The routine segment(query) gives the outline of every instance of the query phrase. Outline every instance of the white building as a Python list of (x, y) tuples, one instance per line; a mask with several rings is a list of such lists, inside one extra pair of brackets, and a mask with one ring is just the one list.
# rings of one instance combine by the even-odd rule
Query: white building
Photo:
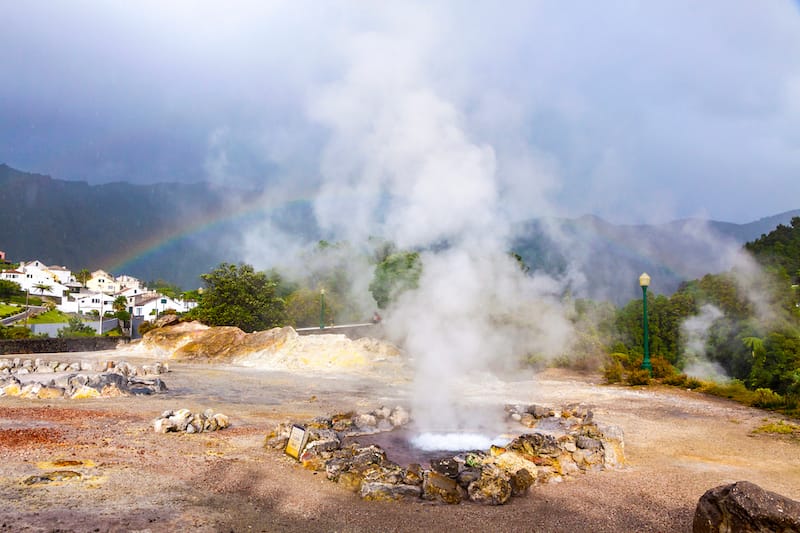
[(197, 306), (197, 302), (171, 298), (162, 294), (153, 292), (150, 292), (133, 297), (133, 316), (142, 316), (147, 320), (154, 318), (170, 308), (179, 313), (185, 313)]
[[(16, 270), (8, 270), (0, 272), (0, 279), (11, 281), (19, 284), (22, 290), (34, 295), (48, 297), (59, 303), (69, 291), (68, 287), (60, 282), (60, 278), (45, 265), (38, 260), (29, 262), (21, 262), (19, 266)], [(64, 275), (64, 271), (59, 271), (60, 275)]]
[(121, 288), (112, 275), (105, 271), (101, 270), (92, 271), (91, 277), (85, 284), (89, 292), (102, 292), (110, 294), (118, 292)]
[(59, 305), (57, 308), (63, 312), (72, 313), (90, 314), (95, 311), (99, 314), (103, 314), (114, 311), (113, 306), (116, 296), (110, 295), (100, 292), (93, 293), (85, 293), (73, 295), (72, 299)]
[(128, 289), (137, 289), (141, 291), (145, 290), (144, 283), (138, 279), (134, 277), (127, 275), (123, 274), (115, 278), (116, 283), (119, 284), (121, 290)]

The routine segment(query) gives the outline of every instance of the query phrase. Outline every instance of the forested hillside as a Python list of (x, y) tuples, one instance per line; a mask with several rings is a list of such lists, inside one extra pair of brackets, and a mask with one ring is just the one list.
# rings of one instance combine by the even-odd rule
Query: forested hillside
[[(662, 372), (665, 362), (681, 370), (714, 369), (722, 372), (720, 376), (738, 379), (751, 389), (765, 389), (786, 397), (779, 400), (796, 406), (800, 395), (800, 313), (797, 278), (800, 267), (800, 217), (795, 217), (789, 226), (782, 225), (745, 246), (763, 270), (759, 275), (735, 269), (722, 274), (710, 274), (685, 283), (671, 296), (648, 294), (648, 310), (651, 354)], [(641, 363), (643, 350), (642, 301), (636, 298), (612, 314), (605, 314), (610, 351), (617, 353), (616, 359), (634, 368)]]

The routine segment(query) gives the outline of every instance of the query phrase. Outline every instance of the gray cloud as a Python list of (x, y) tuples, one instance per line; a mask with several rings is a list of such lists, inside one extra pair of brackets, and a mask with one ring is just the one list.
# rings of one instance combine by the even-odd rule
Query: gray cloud
[[(653, 221), (696, 215), (741, 222), (797, 207), (800, 146), (800, 15), (795, 1), (761, 3), (738, 1), (632, 3), (468, 2), (404, 3), (400, 6), (359, 2), (108, 2), (92, 1), (8, 2), (1, 9), (5, 27), (0, 39), (0, 61), (4, 74), (0, 89), (0, 160), (22, 169), (93, 182), (128, 180), (137, 182), (208, 179), (222, 183), (312, 188), (320, 181), (329, 131), (306, 103), (317, 100), (314, 92), (346, 77), (354, 46), (371, 55), (370, 40), (391, 35), (394, 43), (383, 55), (375, 53), (368, 63), (383, 90), (407, 67), (420, 68), (430, 90), (451, 105), (475, 145), (492, 147), (499, 181), (498, 189), (510, 218), (591, 212), (618, 222)], [(403, 62), (421, 50), (423, 61)]]

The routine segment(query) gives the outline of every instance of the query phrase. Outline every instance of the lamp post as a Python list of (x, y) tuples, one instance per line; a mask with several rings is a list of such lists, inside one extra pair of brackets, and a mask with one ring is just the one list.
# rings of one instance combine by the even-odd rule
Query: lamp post
[(650, 359), (649, 345), (648, 328), (647, 301), (647, 289), (650, 283), (651, 278), (647, 273), (643, 273), (639, 278), (639, 282), (643, 292), (643, 330), (644, 334), (643, 343), (644, 352), (643, 361), (641, 368), (647, 370), (650, 375), (652, 375), (652, 365)]
[(30, 287), (26, 288), (26, 302), (25, 307), (26, 305), (25, 316), (25, 325), (26, 329), (28, 327), (29, 307), (29, 288)]
[(324, 304), (325, 289), (321, 287), (320, 292), (320, 329), (324, 329), (325, 327), (324, 322), (325, 302)]

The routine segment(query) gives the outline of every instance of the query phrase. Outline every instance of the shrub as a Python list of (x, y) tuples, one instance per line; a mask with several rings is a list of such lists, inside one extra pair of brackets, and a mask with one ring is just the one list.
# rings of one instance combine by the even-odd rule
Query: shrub
[(625, 353), (621, 352), (614, 352), (610, 354), (609, 353), (609, 357), (612, 361), (616, 361), (624, 367), (629, 367), (630, 363), (629, 355)]
[(685, 387), (689, 389), (697, 389), (703, 386), (703, 382), (700, 380), (694, 377), (687, 377), (685, 384)]
[(83, 337), (94, 337), (96, 334), (94, 328), (83, 323), (83, 321), (78, 317), (71, 317), (67, 326), (58, 330), (58, 338)]
[(705, 382), (701, 390), (703, 392), (730, 399), (746, 404), (750, 404), (755, 393), (747, 389), (743, 382), (734, 379), (727, 383), (722, 384), (713, 382)]
[(650, 373), (646, 370), (642, 369), (634, 369), (629, 372), (626, 380), (628, 384), (633, 386), (638, 385), (649, 385), (651, 381)]
[(652, 372), (652, 377), (659, 379), (667, 378), (676, 374), (676, 369), (672, 366), (668, 360), (660, 356), (651, 358)]
[(23, 326), (16, 326), (6, 327), (0, 325), (0, 339), (21, 339), (28, 338), (32, 336), (31, 330)]
[(674, 375), (668, 376), (663, 379), (663, 383), (667, 385), (679, 387), (686, 387), (687, 380), (689, 379), (687, 375), (682, 373), (675, 373)]
[(772, 409), (783, 406), (785, 404), (784, 399), (781, 395), (774, 392), (768, 388), (760, 388), (755, 390), (755, 396), (751, 402), (752, 406), (761, 408)]
[(155, 328), (153, 323), (149, 321), (145, 321), (138, 325), (138, 331), (140, 335), (143, 335), (149, 331), (150, 331)]
[(622, 381), (624, 376), (624, 368), (621, 362), (617, 359), (611, 358), (604, 366), (603, 371), (603, 375), (607, 383), (618, 383)]

